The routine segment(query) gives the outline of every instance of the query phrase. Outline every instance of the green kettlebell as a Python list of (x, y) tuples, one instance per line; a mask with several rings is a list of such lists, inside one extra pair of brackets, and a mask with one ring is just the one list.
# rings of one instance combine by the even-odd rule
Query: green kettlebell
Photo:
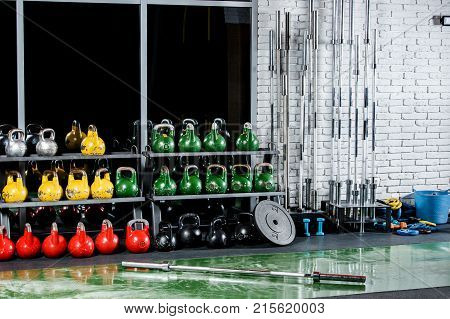
[(157, 196), (170, 196), (175, 195), (177, 187), (177, 186), (175, 182), (170, 176), (169, 170), (167, 166), (162, 166), (159, 177), (156, 179), (153, 186), (154, 192)]
[(186, 126), (186, 130), (182, 134), (179, 140), (178, 145), (180, 152), (199, 152), (201, 149), (201, 143), (200, 139), (195, 133), (195, 129), (193, 125), (194, 124), (188, 123)]
[[(233, 192), (240, 193), (247, 193), (252, 191), (252, 179), (251, 168), (249, 165), (245, 164), (236, 164), (232, 166), (232, 171), (231, 188)], [(243, 173), (238, 173), (237, 168), (243, 168)]]
[[(155, 125), (152, 131), (152, 151), (156, 153), (167, 153), (174, 152), (175, 147), (174, 138), (174, 126), (170, 124), (159, 124)], [(162, 132), (164, 129), (169, 131)]]
[(202, 189), (202, 183), (199, 176), (199, 168), (195, 165), (185, 165), (183, 176), (179, 184), (179, 192), (184, 195), (197, 195), (201, 193)]
[[(139, 188), (137, 184), (137, 177), (135, 169), (130, 167), (120, 167), (116, 170), (115, 191), (117, 197), (133, 197), (137, 196), (139, 192)], [(131, 172), (131, 176), (126, 176), (121, 173), (125, 171)]]
[(259, 141), (256, 135), (252, 130), (252, 124), (248, 122), (244, 124), (244, 128), (243, 131), (236, 141), (236, 148), (240, 151), (258, 151), (259, 149)]
[(226, 141), (224, 137), (219, 133), (219, 129), (218, 125), (215, 121), (212, 125), (211, 130), (205, 137), (203, 142), (205, 150), (209, 152), (221, 152), (225, 151), (226, 147)]
[(198, 133), (197, 129), (198, 125), (199, 125), (197, 120), (189, 118), (185, 118), (187, 119), (183, 119), (181, 128), (180, 137), (180, 138), (185, 134), (187, 130), (187, 126), (189, 123), (193, 125), (194, 127), (195, 134), (198, 135)]
[[(221, 194), (226, 193), (227, 189), (227, 171), (225, 166), (217, 164), (212, 164), (207, 167), (205, 188), (207, 193), (212, 194)], [(213, 173), (212, 170), (214, 167), (220, 171), (217, 173)]]
[[(271, 192), (275, 191), (275, 184), (273, 174), (273, 165), (269, 163), (260, 163), (255, 166), (254, 171), (254, 177), (255, 175), (254, 183), (254, 187), (256, 192)], [(267, 169), (264, 173), (263, 170), (266, 166), (268, 168)]]

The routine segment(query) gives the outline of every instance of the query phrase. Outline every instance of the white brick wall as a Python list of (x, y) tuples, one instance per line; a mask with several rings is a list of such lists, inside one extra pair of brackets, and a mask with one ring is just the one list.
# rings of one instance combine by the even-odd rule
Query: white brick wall
[[(414, 187), (418, 189), (445, 188), (449, 187), (450, 167), (450, 28), (432, 24), (431, 16), (450, 13), (450, 0), (372, 0), (371, 27), (379, 30), (378, 43), (382, 50), (378, 55), (378, 67), (377, 94), (378, 98), (377, 129), (377, 173), (380, 180), (378, 195), (381, 199), (389, 194), (395, 196), (411, 192)], [(291, 125), (291, 189), (297, 189), (298, 175), (299, 107), (299, 76), (302, 35), (308, 23), (308, 0), (260, 0), (259, 4), (258, 71), (258, 133), (263, 141), (267, 143), (270, 117), (269, 103), (268, 34), (270, 28), (275, 29), (275, 10), (291, 11), (291, 26), (292, 34), (290, 103)], [(319, 11), (319, 105), (318, 124), (319, 128), (318, 177), (321, 199), (326, 199), (330, 169), (330, 145), (329, 141), (331, 112), (331, 14), (332, 0), (315, 1)], [(361, 44), (363, 38), (364, 0), (355, 0), (355, 33), (360, 34)], [(347, 103), (345, 94), (344, 99), (343, 132), (347, 132), (346, 113)], [(346, 154), (346, 134), (343, 138), (343, 154)], [(342, 162), (342, 172), (346, 175), (345, 158)], [(361, 107), (363, 95), (361, 90), (359, 94)], [(292, 205), (297, 194), (293, 192)], [(347, 70), (347, 59), (343, 59)]]

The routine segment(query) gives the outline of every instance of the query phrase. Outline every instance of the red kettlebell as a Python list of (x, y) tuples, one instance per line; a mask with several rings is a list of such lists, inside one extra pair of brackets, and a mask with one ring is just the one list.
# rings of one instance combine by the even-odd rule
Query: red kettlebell
[(100, 254), (111, 254), (117, 249), (119, 242), (118, 236), (114, 232), (112, 224), (108, 219), (104, 219), (102, 223), (101, 231), (98, 235), (95, 240), (95, 246), (97, 250)]
[(82, 258), (89, 257), (93, 255), (95, 246), (94, 247), (94, 242), (90, 236), (86, 233), (84, 224), (80, 221), (77, 226), (77, 230), (75, 235), (71, 239), (69, 242), (68, 249), (71, 255), (76, 258)]
[[(128, 250), (132, 253), (144, 253), (148, 251), (150, 247), (149, 224), (147, 220), (143, 219), (136, 219), (128, 222), (126, 229), (126, 238), (125, 243)], [(136, 229), (134, 226), (139, 223), (143, 224), (143, 229)]]
[(53, 221), (50, 235), (45, 238), (42, 245), (42, 253), (48, 258), (57, 258), (62, 256), (66, 252), (67, 246), (67, 241), (63, 236), (59, 234), (57, 224)]
[(16, 244), (17, 255), (21, 258), (28, 259), (36, 257), (39, 253), (41, 249), (41, 244), (38, 238), (33, 235), (30, 223), (26, 223), (23, 236), (19, 238)]
[(14, 243), (8, 236), (7, 231), (5, 226), (0, 226), (0, 261), (5, 261), (11, 259), (14, 255), (15, 251), (15, 247)]

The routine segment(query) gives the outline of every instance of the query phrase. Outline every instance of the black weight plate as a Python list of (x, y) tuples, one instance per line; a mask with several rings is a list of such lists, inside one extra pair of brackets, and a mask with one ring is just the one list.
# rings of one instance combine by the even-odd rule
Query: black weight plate
[(271, 242), (277, 245), (283, 246), (291, 244), (296, 236), (296, 230), (294, 222), (288, 211), (283, 207), (277, 203), (269, 200), (263, 200), (255, 207), (255, 222), (257, 227), (261, 234)]

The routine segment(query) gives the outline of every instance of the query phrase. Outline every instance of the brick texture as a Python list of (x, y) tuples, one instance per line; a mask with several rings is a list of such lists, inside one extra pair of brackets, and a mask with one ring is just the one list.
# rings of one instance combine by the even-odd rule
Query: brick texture
[[(377, 95), (378, 99), (377, 112), (376, 169), (379, 180), (378, 197), (405, 195), (415, 189), (449, 188), (450, 159), (450, 28), (433, 24), (432, 16), (450, 13), (450, 2), (446, 0), (372, 0), (371, 27), (378, 29), (378, 44), (381, 49), (378, 54)], [(291, 178), (291, 204), (295, 205), (298, 186), (299, 115), (300, 69), (303, 32), (308, 26), (308, 0), (260, 0), (258, 5), (258, 131), (264, 146), (268, 141), (270, 128), (269, 89), (269, 67), (268, 35), (270, 28), (275, 29), (275, 10), (291, 11), (291, 23), (290, 106), (290, 135), (291, 165), (289, 174)], [(332, 1), (314, 1), (319, 12), (319, 67), (318, 162), (318, 182), (320, 199), (327, 199), (331, 148), (330, 140), (331, 98), (331, 19)], [(364, 4), (363, 0), (355, 0), (355, 34), (360, 34), (361, 44), (363, 38)], [(347, 132), (348, 74), (344, 74), (343, 132)], [(346, 180), (347, 135), (342, 136), (342, 172)], [(360, 79), (359, 106), (363, 104), (362, 73)], [(345, 45), (344, 70), (348, 70), (348, 49)], [(361, 72), (363, 69), (363, 52), (361, 52)]]

